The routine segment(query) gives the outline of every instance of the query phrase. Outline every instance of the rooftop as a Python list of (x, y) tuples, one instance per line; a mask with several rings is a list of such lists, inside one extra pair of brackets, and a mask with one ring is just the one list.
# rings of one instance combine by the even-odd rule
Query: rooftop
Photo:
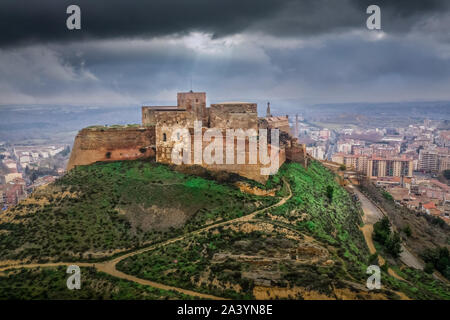
[(250, 102), (234, 101), (226, 101), (224, 102), (216, 103), (216, 105), (227, 104), (254, 104)]
[(282, 120), (284, 121), (288, 119), (288, 117), (286, 116), (273, 116), (271, 117), (266, 117), (265, 119), (270, 122), (275, 121), (282, 121)]
[(150, 109), (155, 110), (178, 110), (178, 106), (142, 106), (142, 108)]
[(94, 125), (87, 127), (81, 130), (86, 130), (95, 131), (100, 130), (98, 131), (111, 130), (121, 130), (125, 129), (130, 130), (135, 129), (139, 129), (144, 128), (139, 124), (130, 124), (126, 125), (110, 125), (112, 126), (104, 125)]
[(423, 204), (423, 208), (428, 209), (436, 209), (436, 207), (435, 203), (431, 202)]

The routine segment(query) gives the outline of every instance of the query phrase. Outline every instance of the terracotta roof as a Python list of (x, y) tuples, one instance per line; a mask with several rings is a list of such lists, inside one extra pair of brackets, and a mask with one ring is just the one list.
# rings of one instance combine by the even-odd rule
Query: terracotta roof
[(423, 204), (423, 208), (428, 209), (436, 209), (436, 207), (435, 203), (431, 202), (425, 204)]

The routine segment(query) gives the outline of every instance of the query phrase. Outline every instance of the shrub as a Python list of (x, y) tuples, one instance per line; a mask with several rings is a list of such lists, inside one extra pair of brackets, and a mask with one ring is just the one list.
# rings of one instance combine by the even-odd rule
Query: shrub
[(396, 258), (400, 255), (401, 251), (401, 241), (400, 236), (397, 232), (391, 233), (389, 220), (386, 216), (383, 219), (374, 224), (374, 228), (373, 239), (381, 244), (385, 247), (386, 251)]
[(403, 228), (403, 232), (407, 235), (405, 236), (409, 237), (413, 234), (412, 233), (411, 229), (409, 225), (407, 225)]
[(384, 244), (387, 240), (390, 234), (390, 225), (388, 217), (384, 217), (383, 219), (374, 224), (374, 226), (373, 239), (378, 242), (382, 244)]
[(334, 189), (333, 186), (329, 185), (326, 188), (326, 194), (328, 198), (330, 201), (331, 202), (333, 198)]
[(445, 247), (437, 247), (439, 248), (425, 250), (421, 255), (422, 259), (428, 264), (432, 265), (434, 269), (438, 270), (441, 273), (447, 278), (450, 279), (450, 255), (449, 250)]
[(385, 244), (387, 250), (390, 254), (396, 258), (399, 257), (400, 253), (402, 252), (401, 245), (401, 240), (400, 235), (396, 232), (394, 232), (388, 239), (386, 243)]
[(392, 201), (394, 200), (392, 196), (389, 192), (383, 191), (382, 193), (383, 197), (387, 200)]
[(369, 261), (369, 264), (377, 264), (378, 262), (378, 254), (375, 252), (374, 254), (370, 255), (369, 259), (368, 263)]

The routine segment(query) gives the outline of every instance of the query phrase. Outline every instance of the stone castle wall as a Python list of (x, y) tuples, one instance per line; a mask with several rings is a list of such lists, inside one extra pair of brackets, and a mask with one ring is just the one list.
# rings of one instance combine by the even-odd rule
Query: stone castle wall
[[(225, 171), (235, 173), (247, 178), (263, 183), (267, 181), (269, 175), (261, 175), (261, 169), (270, 167), (270, 164), (264, 165), (259, 160), (259, 150), (258, 153), (258, 158), (255, 164), (250, 164), (249, 147), (249, 142), (248, 138), (243, 139), (235, 138), (235, 141), (231, 145), (230, 149), (234, 149), (234, 159), (231, 164), (226, 164), (227, 140), (225, 134), (225, 130), (220, 131), (223, 137), (222, 140), (222, 164), (212, 163), (206, 163), (204, 157), (202, 157), (202, 163), (195, 163), (194, 154), (195, 150), (194, 141), (194, 134), (193, 130), (190, 130), (190, 141), (191, 143), (189, 159), (190, 159), (190, 164), (196, 164), (206, 168), (212, 171)], [(175, 142), (171, 142), (157, 149), (157, 161), (162, 163), (173, 164), (172, 156), (172, 152)], [(238, 165), (238, 155), (237, 148), (240, 139), (245, 145), (245, 152), (243, 156), (244, 163)], [(284, 147), (280, 147), (278, 157), (279, 161), (276, 170), (286, 161), (286, 153)], [(202, 142), (202, 156), (208, 151), (204, 150), (214, 141), (214, 137), (211, 142)], [(268, 155), (270, 155), (272, 146), (268, 144)], [(206, 130), (204, 127), (203, 132)]]
[(132, 160), (151, 157), (155, 155), (154, 147), (155, 145), (155, 127), (149, 127), (145, 128), (141, 127), (121, 127), (117, 128), (105, 127), (99, 127), (97, 128), (86, 128), (81, 130), (76, 136), (67, 168), (68, 171), (78, 165), (86, 165), (101, 161)]
[(156, 161), (160, 162), (169, 163), (173, 146), (174, 146), (175, 142), (172, 138), (177, 129), (193, 128), (194, 124), (194, 119), (191, 114), (185, 111), (172, 111), (168, 112), (161, 112), (156, 114), (155, 118), (158, 124), (155, 129), (156, 151)]
[(287, 147), (286, 148), (286, 159), (290, 161), (295, 162), (301, 163), (304, 167), (307, 167), (308, 163), (308, 157), (306, 152), (306, 148), (305, 144), (299, 144), (296, 139), (292, 141), (291, 141)]
[(258, 126), (257, 105), (253, 103), (243, 103), (235, 102), (237, 103), (232, 103), (212, 104), (209, 109), (209, 125), (211, 128), (230, 129), (253, 129), (258, 130)]
[[(265, 183), (270, 176), (268, 175), (264, 175), (261, 173), (261, 169), (270, 167), (270, 165), (262, 165), (259, 161), (255, 164), (248, 164), (249, 155), (248, 148), (248, 141), (246, 141), (246, 146), (247, 150), (245, 153), (245, 157), (246, 161), (245, 164), (237, 164), (235, 161), (235, 164), (207, 164), (203, 162), (202, 166), (212, 171), (226, 171), (238, 174), (249, 179), (257, 181), (261, 183)], [(279, 162), (276, 168), (276, 173), (281, 165), (286, 161), (285, 149), (281, 148), (279, 152)], [(268, 147), (270, 156), (270, 144)], [(223, 156), (225, 160), (225, 152)]]
[(281, 131), (279, 132), (284, 132), (288, 134), (291, 134), (291, 130), (289, 124), (289, 120), (288, 116), (278, 116), (280, 117), (259, 118), (258, 120), (259, 124), (259, 128), (274, 129), (278, 129)]
[(144, 126), (156, 126), (158, 122), (158, 116), (161, 114), (184, 111), (175, 106), (168, 106), (154, 107), (156, 106), (151, 107), (143, 106), (141, 110), (142, 110), (142, 116), (141, 114), (142, 124)]

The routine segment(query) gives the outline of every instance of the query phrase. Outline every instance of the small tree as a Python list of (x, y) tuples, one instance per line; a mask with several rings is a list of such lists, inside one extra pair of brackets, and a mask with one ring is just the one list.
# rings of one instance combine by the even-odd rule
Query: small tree
[(383, 219), (374, 224), (374, 228), (373, 239), (383, 245), (388, 253), (390, 253), (393, 257), (398, 258), (402, 250), (401, 247), (401, 240), (400, 236), (397, 232), (391, 233), (389, 220), (386, 216)]
[(413, 234), (412, 233), (411, 229), (409, 225), (407, 225), (403, 228), (403, 232), (407, 235), (405, 236), (409, 237)]
[(333, 186), (329, 185), (328, 185), (326, 189), (326, 194), (328, 198), (330, 201), (331, 202), (333, 198), (334, 189)]
[(394, 232), (393, 235), (391, 235), (387, 241), (386, 246), (387, 251), (394, 257), (397, 258), (399, 257), (401, 252), (402, 252), (401, 245), (401, 240), (400, 235), (396, 232)]
[(374, 240), (382, 244), (385, 244), (390, 235), (390, 225), (389, 221), (387, 217), (384, 217), (383, 219), (374, 224), (374, 228), (373, 237)]

